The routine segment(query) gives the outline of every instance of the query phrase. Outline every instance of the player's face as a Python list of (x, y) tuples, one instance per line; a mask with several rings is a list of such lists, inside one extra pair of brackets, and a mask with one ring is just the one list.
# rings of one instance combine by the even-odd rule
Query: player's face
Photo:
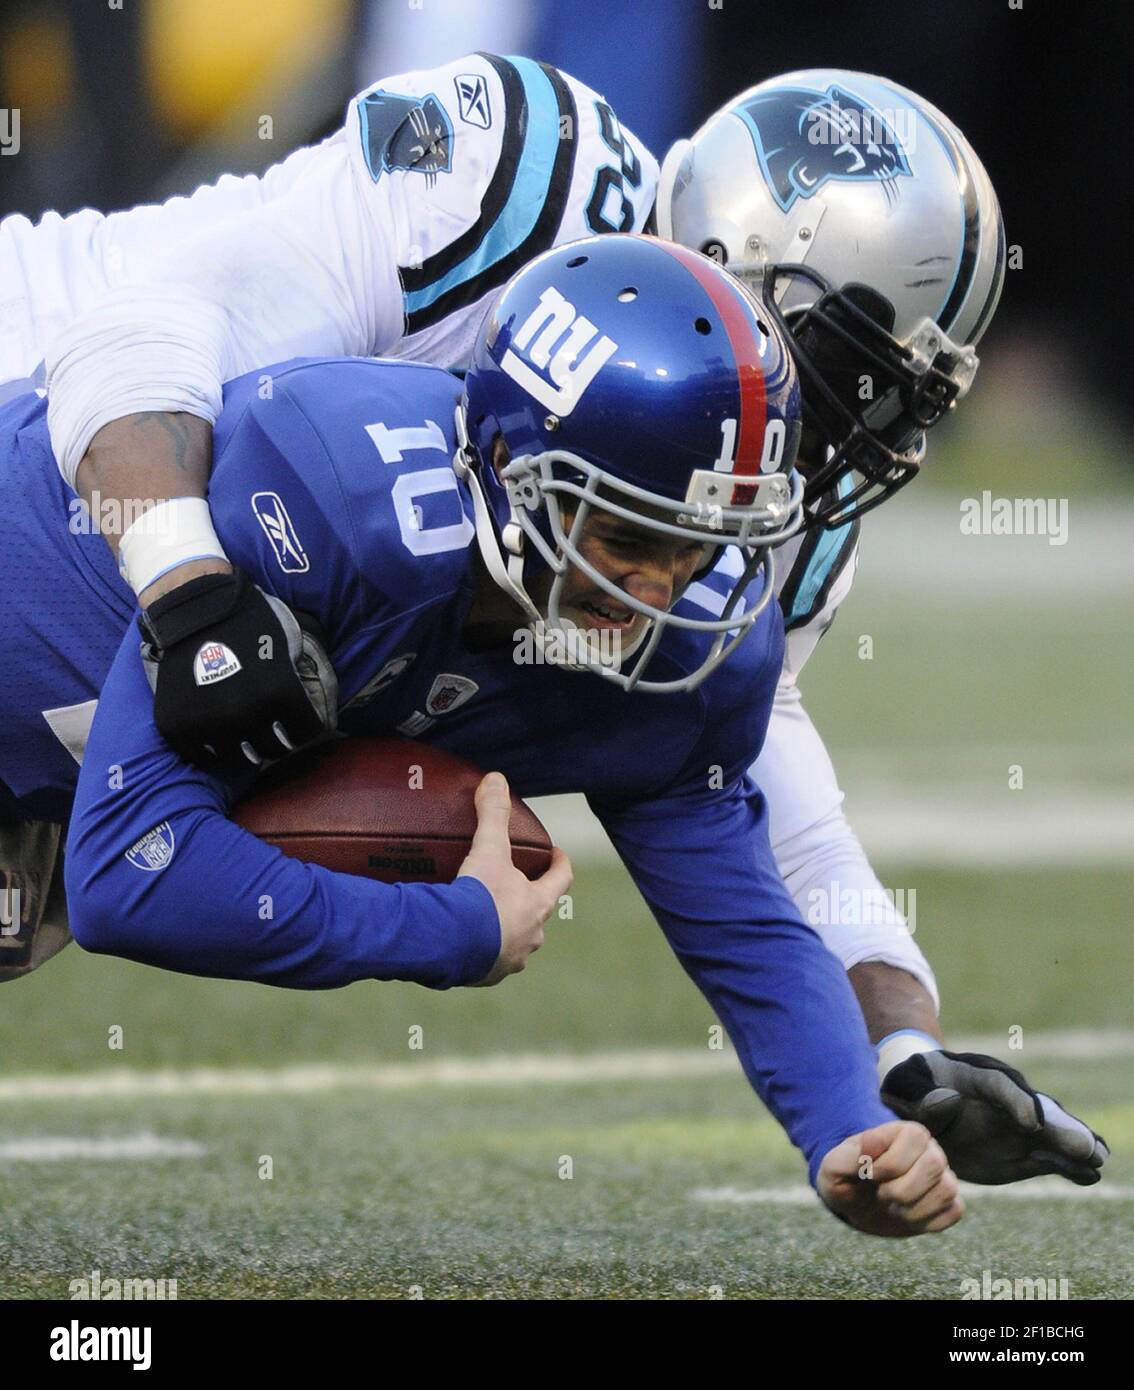
[[(581, 556), (607, 579), (635, 599), (664, 611), (675, 603), (697, 569), (703, 565), (713, 550), (699, 542), (668, 536), (597, 509), (589, 513), (577, 543)], [(638, 637), (649, 619), (629, 608), (621, 605), (582, 571), (570, 567), (560, 598), (560, 611), (579, 625), (594, 630), (614, 630), (620, 632), (627, 645)], [(569, 531), (573, 518), (569, 512), (564, 517), (564, 525)]]

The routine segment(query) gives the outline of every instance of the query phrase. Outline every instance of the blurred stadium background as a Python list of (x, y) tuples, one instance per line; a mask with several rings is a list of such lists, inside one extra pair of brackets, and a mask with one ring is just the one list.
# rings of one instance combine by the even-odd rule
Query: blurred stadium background
[[(0, 213), (124, 207), (268, 164), (334, 129), (351, 94), (374, 79), (482, 47), (554, 61), (596, 87), (658, 154), (742, 87), (790, 67), (829, 65), (877, 70), (927, 95), (963, 127), (990, 170), (1022, 268), (1011, 270), (972, 398), (932, 439), (929, 465), (915, 486), (866, 521), (856, 589), (804, 675), (805, 698), (841, 773), (850, 816), (888, 887), (916, 892), (916, 935), (939, 973), (948, 1037), (1012, 1059), (1106, 1134), (1115, 1152), (1106, 1181), (1088, 1193), (1048, 1181), (975, 1195), (970, 1217), (944, 1239), (893, 1246), (862, 1241), (821, 1215), (801, 1190), (802, 1167), (725, 1054), (707, 1049), (711, 1019), (585, 813), (570, 802), (539, 807), (578, 861), (574, 910), (524, 976), (495, 991), (438, 996), (407, 985), (310, 996), (169, 976), (73, 951), (0, 996), (0, 1159), (6, 1174), (0, 1229), (0, 1298), (55, 1294), (92, 1269), (179, 1278), (181, 1296), (552, 1295), (955, 1298), (962, 1277), (1068, 1277), (1073, 1298), (1129, 1296), (1134, 1205), (1132, 1058), (1134, 763), (1130, 445), (1134, 406), (1127, 382), (1133, 283), (1114, 247), (1114, 152), (1132, 49), (1118, 11), (1073, 26), (1041, 4), (888, 0), (851, 11), (813, 3), (670, 0), (389, 0), (144, 0), (119, 10), (78, 0), (9, 0), (0, 21), (0, 107), (22, 109), (22, 157), (0, 159)], [(1068, 499), (1068, 539), (961, 535), (960, 502), (991, 495)], [(261, 114), (273, 115), (273, 140), (256, 138)]]

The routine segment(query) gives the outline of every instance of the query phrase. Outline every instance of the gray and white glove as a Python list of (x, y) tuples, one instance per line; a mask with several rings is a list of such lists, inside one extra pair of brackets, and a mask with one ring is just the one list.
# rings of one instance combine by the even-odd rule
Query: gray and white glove
[(990, 1056), (939, 1050), (916, 1053), (888, 1070), (882, 1082), (881, 1098), (900, 1118), (922, 1122), (942, 1146), (953, 1170), (961, 1179), (980, 1184), (999, 1185), (1053, 1173), (1083, 1187), (1097, 1182), (1110, 1150), (1103, 1139), (1049, 1096), (1035, 1091), (1019, 1071)]

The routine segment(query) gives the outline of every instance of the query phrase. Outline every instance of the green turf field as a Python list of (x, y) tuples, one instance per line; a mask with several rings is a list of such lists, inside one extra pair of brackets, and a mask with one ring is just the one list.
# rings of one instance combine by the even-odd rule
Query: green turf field
[[(1067, 1278), (1072, 1298), (1128, 1298), (1134, 1279), (1134, 1066), (1129, 983), (1134, 974), (1134, 873), (1112, 860), (971, 866), (894, 858), (871, 844), (883, 882), (918, 889), (917, 938), (937, 968), (950, 1036), (978, 1035), (1107, 1136), (1114, 1152), (1102, 1184), (1086, 1193), (1053, 1180), (975, 1196), (961, 1226), (941, 1236), (908, 1242), (877, 1242), (845, 1230), (798, 1193), (805, 1169), (728, 1057), (709, 1052), (711, 1017), (617, 865), (580, 863), (571, 921), (551, 922), (548, 943), (526, 973), (495, 990), (432, 993), (412, 986), (363, 986), (318, 996), (194, 980), (68, 951), (35, 976), (0, 990), (0, 1160), (6, 1172), (0, 1214), (0, 1297), (66, 1296), (69, 1281), (87, 1276), (177, 1278), (179, 1297), (641, 1297), (958, 1298), (963, 1278)], [(1130, 587), (1016, 603), (910, 593), (864, 568), (862, 588), (824, 643), (806, 682), (809, 703), (851, 785), (880, 772), (930, 805), (942, 782), (981, 809), (997, 796), (1065, 808), (1069, 827), (1094, 795), (1129, 789), (1130, 648), (1113, 640), (1128, 622)], [(1023, 762), (1024, 788), (1007, 792), (1007, 763)], [(44, 1144), (68, 1139), (80, 1147), (48, 1162)], [(875, 637), (874, 661), (856, 658), (862, 631)], [(1012, 1027), (1022, 1028), (1023, 1050), (1007, 1051)]]
[[(1060, 876), (911, 873), (928, 897), (953, 907), (949, 948), (928, 924), (926, 949), (937, 958), (952, 1028), (996, 1034), (1006, 1020), (1024, 1028), (1020, 1062), (1034, 1082), (1069, 1100), (1115, 1146), (1105, 1188), (1129, 1194), (1118, 1202), (1071, 1190), (1027, 1201), (977, 1197), (956, 1231), (899, 1246), (857, 1237), (808, 1204), (772, 1205), (767, 1190), (800, 1185), (803, 1166), (736, 1070), (635, 1080), (632, 1049), (666, 1049), (659, 1060), (706, 1057), (710, 1016), (615, 868), (581, 874), (574, 922), (561, 924), (527, 973), (500, 989), (436, 995), (410, 986), (362, 987), (316, 997), (190, 980), (69, 951), (38, 976), (4, 991), (20, 1000), (3, 1025), (9, 1087), (29, 1075), (215, 1068), (168, 1094), (24, 1099), (8, 1094), (0, 1104), (0, 1141), (8, 1150), (0, 1243), (5, 1296), (66, 1295), (68, 1281), (88, 1275), (178, 1278), (179, 1296), (415, 1296), (555, 1296), (762, 1297), (956, 1297), (967, 1276), (1069, 1278), (1072, 1297), (1127, 1297), (1134, 1279), (1134, 1110), (1128, 1080), (1134, 1055), (1063, 1061), (1041, 1045), (1047, 1029), (1122, 1026), (1132, 959), (1129, 937), (1116, 958), (1107, 922), (1095, 917), (1069, 941), (1064, 924), (1079, 899), (1077, 885)], [(145, 1159), (80, 1157), (47, 1163), (12, 1158), (20, 1139), (133, 1139), (145, 1135), (198, 1147), (195, 1153)], [(580, 1072), (520, 1083), (445, 1076), (437, 1064), (484, 1056), (579, 1058)], [(314, 1063), (336, 1064), (322, 1080), (246, 1078), (247, 1094), (234, 1094), (232, 1070)], [(1134, 884), (1114, 870), (1092, 875), (1093, 900), (1121, 912)], [(1003, 935), (1028, 944), (1015, 969), (1000, 969), (995, 944)], [(616, 1075), (583, 1080), (582, 1066), (593, 1053), (621, 1059)], [(106, 1046), (112, 1025), (123, 1028), (122, 1051)], [(408, 1047), (413, 1026), (422, 1028), (422, 1050)], [(272, 1158), (272, 1178), (259, 1177), (263, 1155)]]

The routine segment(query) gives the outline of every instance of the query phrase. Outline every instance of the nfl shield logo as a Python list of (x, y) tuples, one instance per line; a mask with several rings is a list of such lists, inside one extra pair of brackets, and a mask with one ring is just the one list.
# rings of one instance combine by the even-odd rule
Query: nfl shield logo
[(200, 647), (194, 661), (194, 682), (199, 686), (209, 685), (225, 679), (241, 670), (241, 664), (233, 652), (224, 643), (208, 642)]
[(431, 716), (450, 712), (471, 698), (479, 689), (477, 683), (461, 675), (445, 673), (438, 676), (433, 683), (426, 702), (426, 710)]
[(127, 850), (125, 857), (135, 867), (147, 872), (159, 872), (171, 861), (175, 846), (174, 834), (169, 822), (163, 822), (144, 835)]

